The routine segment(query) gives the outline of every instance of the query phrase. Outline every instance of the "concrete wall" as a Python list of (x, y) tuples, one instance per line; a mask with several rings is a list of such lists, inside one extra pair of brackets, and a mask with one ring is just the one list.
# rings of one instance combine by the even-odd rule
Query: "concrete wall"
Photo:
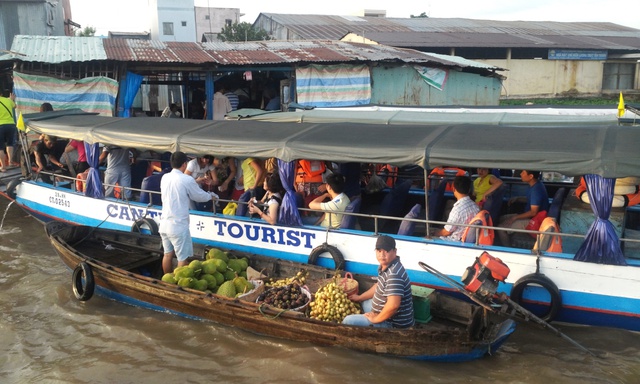
[(602, 86), (604, 62), (600, 61), (552, 60), (475, 60), (477, 61), (503, 68), (509, 70), (501, 73), (508, 78), (503, 82), (502, 97), (553, 97), (577, 92), (582, 95), (599, 95), (602, 91)]
[(438, 105), (469, 105), (490, 106), (499, 104), (501, 84), (499, 79), (450, 70), (443, 90), (439, 90), (427, 84), (411, 66), (388, 66), (380, 65), (372, 67), (371, 71), (372, 81), (372, 104), (417, 106)]
[[(239, 23), (240, 15), (240, 8), (217, 8), (195, 7), (196, 35), (198, 41), (202, 41), (203, 33), (219, 33), (225, 25), (227, 19), (232, 20), (232, 23)], [(208, 15), (210, 19), (206, 19)]]
[[(151, 22), (151, 40), (193, 42), (200, 41), (196, 39), (195, 13), (194, 0), (149, 0), (149, 10)], [(163, 23), (168, 22), (173, 23), (173, 35), (163, 35)], [(182, 22), (186, 22), (186, 26), (182, 26)]]

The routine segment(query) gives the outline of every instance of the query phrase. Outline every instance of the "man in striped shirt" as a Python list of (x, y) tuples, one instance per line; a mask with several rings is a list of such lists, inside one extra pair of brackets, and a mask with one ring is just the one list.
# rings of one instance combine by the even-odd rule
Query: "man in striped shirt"
[(406, 328), (414, 326), (414, 315), (410, 280), (397, 254), (395, 240), (389, 236), (383, 235), (378, 238), (376, 244), (376, 257), (379, 263), (377, 283), (361, 295), (355, 294), (349, 297), (353, 301), (361, 303), (364, 314), (350, 315), (345, 317), (342, 324), (358, 326), (369, 326), (385, 328)]

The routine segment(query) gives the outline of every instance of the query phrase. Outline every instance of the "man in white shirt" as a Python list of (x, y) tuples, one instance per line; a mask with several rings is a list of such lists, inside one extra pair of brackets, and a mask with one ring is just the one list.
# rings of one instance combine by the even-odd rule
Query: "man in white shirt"
[(469, 197), (472, 187), (472, 180), (467, 176), (456, 176), (453, 182), (454, 195), (457, 200), (452, 209), (447, 220), (447, 224), (434, 235), (439, 236), (446, 240), (461, 241), (464, 231), (466, 227), (455, 224), (468, 224), (470, 221), (480, 210), (477, 204)]
[(188, 265), (187, 259), (193, 255), (193, 245), (190, 234), (189, 225), (189, 211), (190, 201), (203, 202), (211, 200), (216, 201), (218, 197), (215, 193), (202, 190), (193, 177), (185, 174), (188, 158), (183, 152), (178, 151), (172, 154), (170, 160), (172, 171), (164, 175), (161, 181), (161, 193), (163, 204), (159, 230), (165, 252), (162, 263), (164, 273), (173, 272), (173, 257), (177, 256), (179, 266)]
[[(336, 173), (335, 174), (331, 174), (326, 177), (326, 192), (309, 203), (309, 208), (335, 212), (338, 213), (324, 213), (321, 218), (314, 223), (324, 227), (339, 228), (343, 214), (339, 213), (344, 212), (350, 201), (350, 200), (343, 192), (345, 181), (344, 176)], [(326, 202), (323, 201), (328, 198), (332, 199), (330, 201)]]

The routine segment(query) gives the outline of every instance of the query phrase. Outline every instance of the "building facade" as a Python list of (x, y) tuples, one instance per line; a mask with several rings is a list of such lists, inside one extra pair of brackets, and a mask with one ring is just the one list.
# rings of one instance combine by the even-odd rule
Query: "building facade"
[(640, 94), (640, 30), (611, 23), (579, 23), (458, 19), (416, 18), (403, 19), (395, 18), (319, 15), (295, 15), (264, 13), (259, 15), (252, 26), (263, 29), (277, 40), (333, 39), (370, 44), (379, 44), (461, 57), (505, 69), (501, 74), (505, 76), (501, 98), (536, 98), (566, 96), (590, 96), (626, 94)]
[(195, 11), (194, 0), (149, 0), (150, 30), (152, 40), (185, 42), (193, 42), (197, 41), (196, 34)]
[(203, 42), (209, 40), (204, 37), (205, 35), (211, 37), (220, 33), (223, 28), (239, 22), (240, 18), (242, 15), (239, 8), (217, 8), (195, 7), (196, 33), (197, 41)]

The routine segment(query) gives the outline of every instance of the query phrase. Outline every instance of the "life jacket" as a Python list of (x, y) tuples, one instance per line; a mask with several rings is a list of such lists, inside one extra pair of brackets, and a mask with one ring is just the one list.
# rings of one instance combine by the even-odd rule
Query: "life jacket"
[[(635, 180), (637, 178), (625, 178), (621, 179), (616, 179), (616, 184), (614, 187), (614, 194), (612, 203), (612, 207), (625, 207), (640, 204), (640, 186), (629, 184), (628, 181)], [(583, 202), (589, 204), (590, 202), (587, 191), (586, 183), (583, 176), (578, 186), (575, 191), (575, 196)]]
[(385, 182), (387, 186), (391, 188), (395, 185), (397, 178), (398, 171), (398, 167), (390, 164), (380, 164), (376, 166), (376, 174), (380, 176)]
[(550, 233), (560, 233), (560, 229), (555, 219), (551, 217), (548, 217), (543, 220), (539, 229), (540, 232), (546, 232), (540, 235), (533, 248), (534, 251), (540, 250), (546, 252), (553, 252), (558, 253), (562, 252), (562, 236), (554, 236)]
[[(298, 192), (304, 192), (305, 195), (316, 194), (311, 192), (323, 183), (323, 173), (327, 170), (324, 161), (310, 160), (299, 160), (297, 164), (295, 185)], [(316, 187), (311, 189), (312, 184)]]
[(84, 192), (86, 181), (88, 174), (88, 170), (84, 171), (84, 172), (77, 174), (76, 178), (77, 177), (75, 185), (76, 187), (76, 191), (80, 192)]
[(121, 199), (122, 197), (122, 189), (119, 184), (120, 183), (116, 182), (113, 190), (113, 194), (116, 199)]
[[(478, 228), (466, 227), (463, 233), (461, 240), (462, 242), (471, 243), (475, 243), (479, 245), (493, 245), (495, 234), (493, 229), (485, 228), (480, 228), (477, 232), (479, 237), (476, 242), (475, 236)], [(490, 214), (487, 210), (481, 210), (467, 223), (472, 225), (493, 226), (493, 223)]]
[[(436, 167), (430, 172), (429, 177), (428, 184), (429, 190), (431, 190), (430, 181), (433, 179), (446, 180), (447, 186), (445, 191), (449, 192), (453, 192), (453, 178), (457, 176), (468, 176), (468, 173), (464, 170), (459, 168), (451, 167)], [(433, 185), (434, 189), (438, 185), (437, 183)]]

